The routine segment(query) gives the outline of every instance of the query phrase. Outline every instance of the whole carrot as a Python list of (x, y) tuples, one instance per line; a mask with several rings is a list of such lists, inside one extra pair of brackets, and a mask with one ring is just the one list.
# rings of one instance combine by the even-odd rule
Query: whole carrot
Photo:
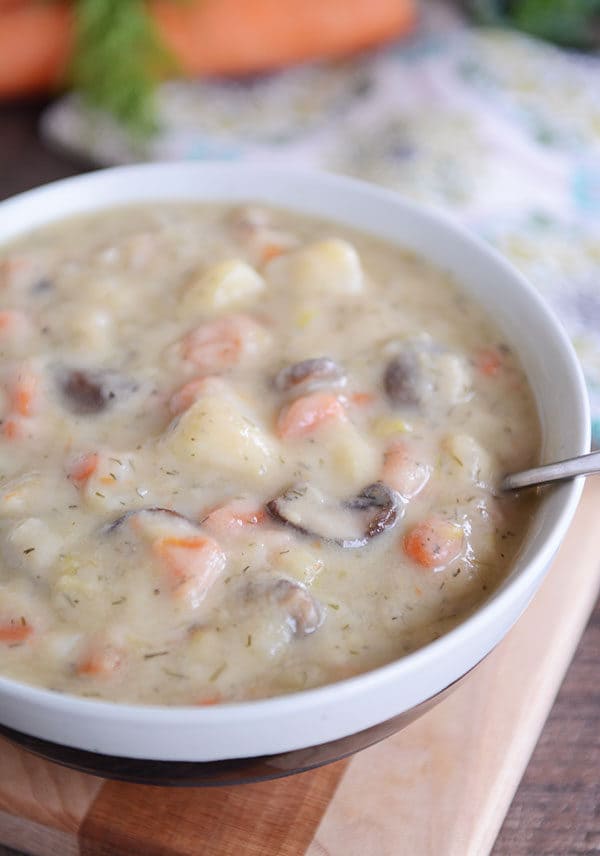
[[(188, 75), (233, 75), (257, 72), (319, 57), (337, 57), (395, 37), (410, 30), (414, 22), (416, 0), (267, 0), (193, 0), (187, 3), (177, 3), (170, 0), (156, 0), (148, 5), (163, 42), (174, 54), (182, 72)], [(8, 97), (50, 90), (64, 82), (73, 49), (76, 2), (28, 0), (0, 0), (0, 97)]]

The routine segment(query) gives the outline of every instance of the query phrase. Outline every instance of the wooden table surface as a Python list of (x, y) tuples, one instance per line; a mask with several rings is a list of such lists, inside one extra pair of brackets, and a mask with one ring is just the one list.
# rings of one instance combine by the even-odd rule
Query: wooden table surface
[[(493, 850), (493, 856), (589, 856), (600, 853), (600, 601), (588, 626)], [(37, 185), (89, 169), (90, 165), (61, 156), (45, 148), (38, 138), (36, 126), (41, 104), (29, 103), (0, 106), (0, 199)], [(8, 856), (9, 852), (0, 846), (0, 856)]]

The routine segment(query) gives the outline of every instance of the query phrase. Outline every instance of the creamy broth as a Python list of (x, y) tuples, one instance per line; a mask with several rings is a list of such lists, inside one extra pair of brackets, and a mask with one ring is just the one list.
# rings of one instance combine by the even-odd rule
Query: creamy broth
[(446, 274), (402, 249), (333, 224), (259, 206), (235, 208), (164, 202), (111, 210), (45, 227), (0, 250), (0, 329), (2, 417), (0, 433), (0, 674), (63, 692), (119, 701), (199, 705), (271, 696), (336, 681), (381, 665), (428, 643), (459, 623), (505, 579), (527, 532), (536, 496), (499, 496), (496, 487), (500, 474), (536, 463), (540, 429), (532, 394), (518, 361), (486, 315)]

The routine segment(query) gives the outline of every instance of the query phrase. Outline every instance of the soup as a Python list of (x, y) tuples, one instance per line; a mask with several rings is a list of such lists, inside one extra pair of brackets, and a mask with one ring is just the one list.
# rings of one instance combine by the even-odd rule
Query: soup
[(536, 495), (500, 495), (496, 487), (501, 474), (537, 463), (539, 428), (533, 396), (519, 362), (490, 319), (444, 272), (396, 246), (333, 224), (255, 205), (236, 207), (164, 202), (116, 209), (47, 226), (0, 250), (0, 350), (2, 354), (0, 451), (0, 674), (58, 691), (122, 702), (202, 705), (272, 696), (337, 681), (387, 663), (434, 640), (465, 618), (505, 579), (528, 530)]

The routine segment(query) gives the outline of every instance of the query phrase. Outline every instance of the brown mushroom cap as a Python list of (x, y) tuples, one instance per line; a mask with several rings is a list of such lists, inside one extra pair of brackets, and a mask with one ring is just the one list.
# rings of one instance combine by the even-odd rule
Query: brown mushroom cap
[(323, 622), (324, 614), (322, 607), (316, 599), (302, 583), (283, 577), (270, 578), (250, 583), (245, 589), (244, 594), (247, 599), (254, 601), (266, 598), (272, 603), (283, 609), (286, 614), (286, 619), (295, 637), (303, 637), (311, 634), (317, 630)]
[(306, 535), (335, 543), (346, 549), (356, 549), (364, 546), (373, 538), (395, 525), (402, 515), (403, 505), (397, 493), (380, 481), (364, 488), (359, 495), (343, 503), (329, 501), (314, 487), (304, 483), (294, 485), (278, 497), (267, 503), (266, 508), (273, 518)]
[(324, 357), (311, 358), (285, 367), (279, 371), (274, 380), (274, 386), (280, 392), (305, 392), (326, 385), (339, 383), (345, 379), (345, 374), (338, 364), (331, 358), (323, 356)]
[(419, 385), (421, 369), (417, 355), (412, 349), (408, 349), (392, 357), (384, 371), (383, 383), (385, 391), (392, 404), (416, 406), (420, 403), (420, 397)]
[(129, 378), (125, 377), (118, 372), (109, 370), (97, 370), (60, 368), (57, 372), (57, 380), (63, 402), (70, 411), (78, 415), (89, 415), (99, 413), (114, 403), (127, 397), (137, 390), (138, 386), (136, 382)]
[(103, 527), (102, 531), (107, 534), (115, 531), (125, 522), (135, 516), (146, 514), (156, 514), (174, 517), (192, 524), (195, 526), (200, 526), (197, 522), (174, 510), (161, 507), (149, 507), (138, 509), (132, 509), (124, 513)]

